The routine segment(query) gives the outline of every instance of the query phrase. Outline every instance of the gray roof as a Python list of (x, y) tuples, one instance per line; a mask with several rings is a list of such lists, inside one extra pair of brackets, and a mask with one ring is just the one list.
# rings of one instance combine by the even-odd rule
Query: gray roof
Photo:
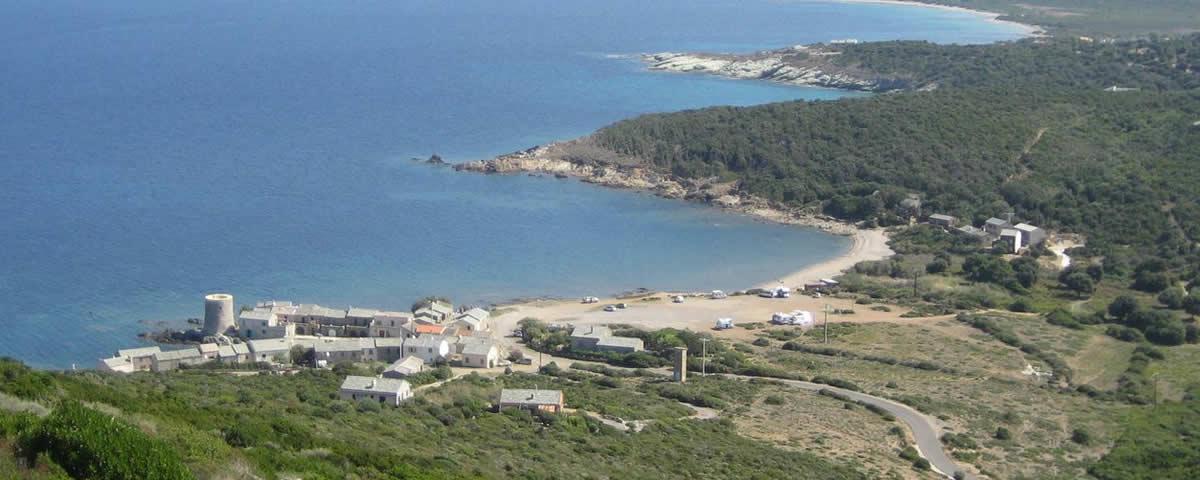
[(419, 372), (423, 367), (425, 363), (421, 358), (413, 356), (408, 356), (392, 363), (385, 371), (392, 371), (407, 375)]
[(967, 225), (969, 226), (964, 226), (957, 229), (961, 233), (974, 236), (986, 236), (987, 234), (986, 232), (978, 228)]
[(402, 347), (404, 342), (404, 338), (394, 337), (388, 337), (386, 338), (375, 338), (374, 340), (376, 348), (395, 347)]
[(1005, 237), (1009, 236), (1016, 237), (1021, 235), (1021, 232), (1022, 231), (1010, 228), (1006, 228), (1000, 231), (1000, 237)]
[(314, 316), (332, 318), (343, 318), (347, 315), (345, 311), (329, 308), (314, 304), (303, 304), (299, 306), (296, 314), (300, 316)]
[(543, 405), (552, 404), (557, 405), (562, 399), (562, 392), (558, 390), (507, 389), (502, 389), (500, 397), (500, 404), (507, 404), (532, 405)]
[(351, 307), (347, 310), (346, 315), (347, 317), (362, 318), (372, 318), (380, 312), (375, 309), (371, 309)]
[(375, 343), (374, 339), (368, 338), (344, 338), (336, 340), (317, 343), (314, 347), (317, 353), (329, 352), (360, 351), (366, 349), (371, 349), (375, 348)]
[(123, 367), (132, 365), (130, 361), (126, 358), (122, 357), (113, 357), (111, 358), (105, 358), (100, 360), (104, 365), (111, 369), (115, 370)]
[(352, 376), (348, 376), (341, 385), (340, 390), (347, 391), (373, 393), (381, 393), (395, 394), (398, 392), (411, 390), (408, 382), (404, 380), (375, 377)]
[(449, 315), (453, 313), (453, 306), (448, 303), (439, 301), (435, 301), (428, 306), (434, 311), (440, 313), (444, 315)]
[(462, 353), (464, 355), (478, 355), (482, 356), (488, 354), (490, 350), (497, 348), (494, 342), (488, 342), (484, 343), (472, 343), (468, 344), (463, 348)]
[(643, 339), (631, 337), (609, 336), (611, 337), (604, 337), (597, 342), (597, 346), (602, 347), (612, 347), (643, 348)]
[(423, 335), (419, 337), (408, 339), (405, 343), (405, 347), (425, 347), (430, 348), (437, 347), (444, 342), (448, 343), (447, 338), (443, 336), (435, 335)]
[(1036, 231), (1041, 229), (1033, 225), (1028, 224), (1024, 223), (1019, 223), (1012, 228), (1026, 232), (1031, 232)]
[(1010, 224), (1008, 221), (993, 217), (986, 220), (984, 224), (999, 226), (1009, 226)]
[(203, 356), (198, 349), (194, 348), (186, 348), (178, 350), (164, 351), (158, 353), (154, 355), (154, 358), (159, 361), (181, 360), (188, 359), (199, 358)]
[(159, 346), (152, 346), (150, 347), (146, 347), (118, 350), (116, 357), (128, 358), (137, 357), (151, 356), (162, 351)]
[(468, 310), (459, 314), (458, 318), (468, 317), (472, 317), (476, 319), (481, 321), (490, 318), (490, 313), (486, 310), (476, 307)]
[(274, 319), (275, 315), (274, 311), (269, 308), (265, 308), (261, 309), (257, 309), (243, 312), (238, 316), (242, 320), (270, 321)]
[(955, 217), (949, 215), (941, 214), (933, 214), (928, 217), (932, 219), (945, 220), (955, 220)]
[(574, 329), (571, 334), (572, 337), (593, 338), (603, 338), (611, 336), (611, 331), (607, 326), (597, 325), (593, 325), (591, 326), (582, 326)]
[(248, 343), (251, 351), (257, 354), (281, 352), (290, 350), (292, 343), (290, 339), (284, 338), (278, 338), (276, 339), (265, 339), (249, 340)]

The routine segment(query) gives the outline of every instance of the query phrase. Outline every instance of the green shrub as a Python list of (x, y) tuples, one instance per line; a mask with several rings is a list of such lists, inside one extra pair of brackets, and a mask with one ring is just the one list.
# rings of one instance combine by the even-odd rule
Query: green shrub
[(31, 465), (44, 453), (73, 477), (103, 480), (179, 480), (195, 478), (183, 464), (177, 453), (165, 444), (148, 436), (140, 430), (117, 419), (85, 407), (77, 402), (69, 401), (62, 404), (37, 426), (20, 438), (19, 449)]
[(1075, 428), (1072, 434), (1071, 440), (1075, 443), (1082, 445), (1088, 445), (1092, 443), (1092, 437), (1090, 432), (1085, 429), (1081, 428)]
[(1011, 439), (1012, 437), (1010, 430), (1005, 427), (998, 427), (994, 433), (994, 437), (998, 440), (1006, 441)]
[(774, 394), (772, 394), (765, 397), (764, 403), (771, 405), (782, 405), (786, 402), (782, 396)]

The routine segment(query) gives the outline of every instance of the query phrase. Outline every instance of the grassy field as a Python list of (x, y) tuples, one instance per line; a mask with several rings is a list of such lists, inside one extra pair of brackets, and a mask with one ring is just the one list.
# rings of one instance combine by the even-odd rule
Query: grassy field
[[(780, 367), (847, 380), (869, 393), (900, 400), (942, 420), (948, 431), (966, 438), (974, 448), (953, 448), (954, 457), (998, 478), (1077, 478), (1085, 474), (1088, 464), (1098, 459), (1121, 432), (1121, 420), (1132, 408), (1121, 403), (1096, 401), (1080, 394), (1059, 392), (1020, 372), (1027, 363), (1046, 367), (1024, 353), (962, 323), (950, 320), (919, 320), (910, 325), (878, 324), (837, 325), (829, 347), (864, 356), (923, 359), (954, 371), (934, 371), (864, 359), (782, 350), (777, 342), (756, 349), (754, 356)], [(1012, 328), (1029, 341), (1080, 360), (1099, 355), (1096, 348), (1079, 339), (1096, 337), (1095, 332), (1079, 332), (1049, 325), (1035, 316), (1012, 316)], [(1125, 369), (1121, 354), (1103, 353), (1108, 363), (1095, 363), (1086, 374), (1102, 378), (1114, 378)], [(1094, 438), (1090, 445), (1079, 445), (1071, 440), (1075, 429), (1084, 429)], [(821, 346), (820, 328), (792, 341)], [(1004, 427), (1012, 436), (1007, 441), (995, 438), (997, 429)], [(843, 435), (862, 429), (843, 426), (839, 433)]]

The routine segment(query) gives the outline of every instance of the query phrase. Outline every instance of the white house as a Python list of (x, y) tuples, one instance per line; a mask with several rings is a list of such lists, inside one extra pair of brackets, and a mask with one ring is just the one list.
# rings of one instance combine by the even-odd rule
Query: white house
[(118, 350), (116, 357), (128, 360), (134, 371), (148, 371), (152, 369), (154, 355), (162, 351), (160, 347), (156, 346)]
[(425, 362), (420, 358), (413, 356), (408, 356), (394, 362), (382, 372), (382, 376), (388, 378), (403, 378), (423, 371)]
[(371, 325), (371, 335), (377, 337), (389, 337), (404, 338), (414, 336), (412, 329), (413, 315), (407, 312), (399, 312), (383, 311), (376, 314)]
[(422, 359), (425, 363), (430, 364), (444, 362), (451, 353), (450, 343), (445, 337), (436, 335), (424, 335), (414, 338), (406, 339), (404, 345), (404, 356), (415, 356)]
[(1020, 249), (1022, 245), (1022, 231), (1014, 228), (1004, 228), (999, 235), (999, 240), (1007, 246), (1010, 253), (1017, 253)]
[(993, 217), (986, 220), (983, 226), (983, 230), (994, 236), (1000, 236), (1003, 230), (1011, 228), (1012, 226), (1009, 221)]
[(186, 366), (199, 365), (207, 361), (198, 348), (193, 347), (176, 350), (159, 352), (153, 356), (153, 370), (158, 372), (174, 370), (182, 366)]
[(486, 368), (495, 368), (500, 360), (500, 355), (498, 346), (492, 341), (481, 343), (474, 343), (466, 345), (461, 353), (463, 358), (463, 367)]
[(252, 354), (247, 344), (241, 343), (219, 346), (218, 357), (222, 363), (231, 364), (246, 363), (252, 361)]
[(460, 331), (468, 331), (472, 332), (479, 331), (490, 331), (492, 327), (489, 312), (480, 308), (473, 308), (457, 315), (450, 326), (458, 327)]
[(292, 340), (287, 338), (278, 338), (276, 339), (256, 339), (248, 341), (253, 361), (258, 362), (272, 362), (279, 358), (288, 359), (293, 344)]
[(1025, 223), (1020, 223), (1013, 227), (1014, 228), (1022, 233), (1021, 242), (1022, 240), (1022, 246), (1035, 246), (1041, 244), (1047, 238), (1047, 233), (1041, 228)]
[(409, 383), (405, 380), (375, 377), (348, 376), (344, 381), (339, 390), (339, 394), (342, 399), (353, 401), (368, 400), (394, 406), (398, 406), (402, 402), (412, 397), (412, 391)]
[(380, 361), (385, 362), (393, 362), (403, 358), (403, 346), (404, 338), (392, 337), (386, 338), (374, 338), (375, 348), (375, 358)]
[(316, 343), (314, 347), (316, 361), (324, 360), (331, 364), (344, 361), (355, 362), (368, 362), (376, 359), (376, 348), (375, 339), (367, 338), (341, 338)]

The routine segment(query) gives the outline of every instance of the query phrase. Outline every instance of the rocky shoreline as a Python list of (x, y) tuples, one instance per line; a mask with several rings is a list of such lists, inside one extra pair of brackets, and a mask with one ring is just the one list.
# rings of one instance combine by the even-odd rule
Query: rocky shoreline
[(789, 48), (745, 54), (676, 53), (668, 52), (642, 55), (642, 59), (651, 70), (685, 73), (702, 73), (738, 79), (764, 80), (787, 84), (872, 92), (882, 92), (918, 88), (928, 88), (928, 86), (915, 86), (904, 78), (883, 76), (834, 62), (833, 58), (842, 54), (837, 45), (799, 45)]
[(534, 173), (577, 178), (585, 182), (607, 187), (647, 192), (665, 198), (693, 201), (777, 223), (808, 226), (839, 235), (854, 235), (859, 229), (855, 226), (814, 212), (809, 209), (785, 206), (739, 190), (737, 182), (721, 182), (716, 179), (687, 179), (649, 169), (641, 162), (595, 145), (588, 136), (580, 139), (543, 145), (489, 159), (457, 164), (454, 168), (459, 171), (493, 174)]

